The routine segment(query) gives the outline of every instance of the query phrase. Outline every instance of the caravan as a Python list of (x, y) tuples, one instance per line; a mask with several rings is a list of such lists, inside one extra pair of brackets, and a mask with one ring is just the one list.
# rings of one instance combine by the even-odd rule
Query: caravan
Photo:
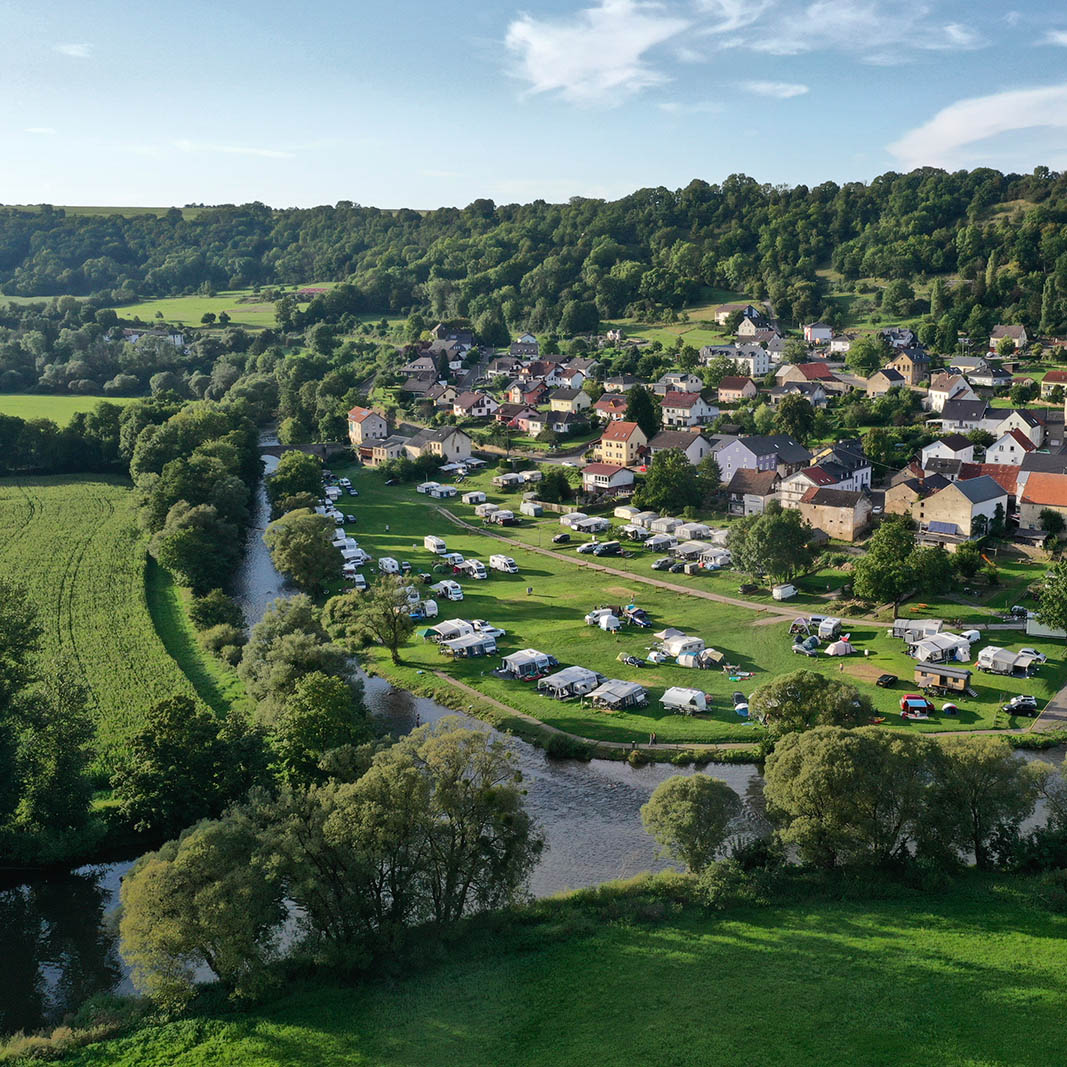
[(400, 564), (395, 558), (389, 557), (381, 557), (378, 562), (379, 571), (384, 574), (400, 574)]
[(447, 551), (447, 546), (444, 539), (433, 535), (426, 535), (424, 538), (424, 548), (431, 553), (438, 555), (444, 555)]
[(680, 687), (671, 687), (664, 692), (661, 703), (666, 710), (688, 715), (706, 711), (708, 707), (707, 696), (702, 690)]
[(491, 569), (504, 573), (515, 574), (519, 573), (519, 569), (514, 559), (508, 556), (500, 554), (495, 554), (490, 556), (489, 561), (489, 565)]
[(469, 578), (477, 580), (487, 579), (488, 575), (485, 565), (479, 559), (466, 559), (460, 568)]

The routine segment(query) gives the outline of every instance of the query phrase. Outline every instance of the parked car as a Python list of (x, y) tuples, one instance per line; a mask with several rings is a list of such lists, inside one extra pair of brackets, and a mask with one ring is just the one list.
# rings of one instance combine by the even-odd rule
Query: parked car
[(891, 674), (881, 674), (876, 681), (876, 685), (883, 688), (890, 688), (894, 687), (898, 680), (898, 676)]
[(1035, 713), (1038, 708), (1038, 703), (1035, 697), (1031, 695), (1020, 695), (1012, 698), (1003, 706), (1001, 710), (1006, 712), (1025, 715)]
[(356, 523), (356, 516), (353, 514), (345, 514), (344, 517), (345, 522), (352, 524)]
[(656, 560), (651, 564), (651, 569), (658, 571), (667, 570), (671, 565), (672, 561), (668, 558), (664, 557)]
[(682, 573), (685, 568), (685, 564), (681, 561), (672, 562), (667, 571), (672, 574)]
[(1041, 653), (1032, 648), (1027, 647), (1019, 650), (1021, 654), (1027, 654), (1033, 656), (1037, 663), (1045, 663), (1047, 660), (1047, 656), (1043, 653)]
[(593, 553), (596, 549), (599, 543), (595, 541), (591, 541), (580, 545), (576, 548), (578, 553), (589, 554)]
[(592, 553), (597, 556), (604, 556), (621, 555), (621, 544), (617, 541), (608, 541), (597, 544)]
[(738, 591), (740, 594), (747, 595), (755, 594), (758, 590), (759, 587), (753, 583), (746, 583), (739, 586)]
[(741, 704), (747, 704), (747, 700), (742, 692), (736, 690), (731, 697), (735, 706)]
[(347, 489), (347, 494), (353, 497), (359, 497), (359, 492), (355, 488), (349, 487)]
[(817, 650), (813, 648), (809, 649), (800, 644), (794, 643), (792, 647), (792, 652), (795, 654), (802, 654), (809, 657), (817, 657)]
[(572, 536), (568, 533), (559, 533), (552, 538), (552, 543), (557, 544), (565, 544), (570, 542)]
[(395, 478), (388, 478), (384, 483), (385, 486), (395, 486), (398, 484), (398, 480)]

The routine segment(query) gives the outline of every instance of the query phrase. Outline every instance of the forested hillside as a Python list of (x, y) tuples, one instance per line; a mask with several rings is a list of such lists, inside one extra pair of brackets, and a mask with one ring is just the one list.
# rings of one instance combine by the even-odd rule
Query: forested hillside
[[(644, 189), (615, 202), (576, 198), (565, 204), (498, 205), (481, 199), (462, 209), (387, 211), (346, 202), (310, 209), (272, 209), (260, 203), (131, 216), (67, 214), (61, 209), (0, 208), (0, 289), (9, 296), (93, 295), (118, 303), (211, 288), (234, 289), (319, 279), (352, 282), (332, 299), (334, 311), (404, 314), (413, 310), (480, 321), (485, 338), (511, 327), (576, 333), (595, 328), (599, 320), (686, 307), (713, 286), (771, 299), (780, 318), (795, 321), (835, 314), (827, 292), (828, 278), (865, 283), (893, 315), (931, 315), (945, 333), (1018, 318), (1047, 333), (1067, 329), (1067, 176), (1038, 167), (1032, 175), (1005, 175), (990, 169), (949, 173), (934, 169), (884, 175), (867, 184), (774, 187), (737, 174), (717, 185), (694, 179), (684, 190)], [(324, 297), (308, 318), (331, 317)]]

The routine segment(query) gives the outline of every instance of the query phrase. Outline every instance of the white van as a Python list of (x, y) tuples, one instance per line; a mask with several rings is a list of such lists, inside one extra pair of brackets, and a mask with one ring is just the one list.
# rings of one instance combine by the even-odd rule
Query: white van
[(391, 557), (382, 557), (378, 562), (378, 567), (380, 572), (386, 574), (398, 574), (400, 571), (400, 566), (397, 560)]
[(443, 598), (454, 601), (459, 601), (463, 600), (463, 591), (461, 586), (457, 582), (450, 580), (444, 580), (430, 587), (431, 591)]
[(369, 589), (369, 584), (362, 573), (346, 573), (346, 576), (353, 586), (357, 591), (364, 592)]
[(797, 590), (795, 586), (789, 583), (786, 583), (777, 585), (772, 588), (772, 597), (776, 600), (780, 601), (789, 599), (797, 595)]
[(500, 554), (495, 554), (490, 556), (489, 563), (491, 569), (505, 573), (515, 574), (519, 573), (519, 569), (514, 559), (508, 556)]
[(462, 564), (462, 568), (470, 578), (478, 580), (486, 579), (489, 576), (485, 566), (479, 559), (468, 559)]
[(429, 551), (435, 554), (441, 555), (447, 552), (447, 546), (445, 540), (439, 537), (432, 535), (428, 535), (424, 537), (424, 548)]
[(458, 552), (445, 552), (442, 557), (443, 562), (454, 567), (460, 567), (464, 562), (464, 558), (462, 554)]

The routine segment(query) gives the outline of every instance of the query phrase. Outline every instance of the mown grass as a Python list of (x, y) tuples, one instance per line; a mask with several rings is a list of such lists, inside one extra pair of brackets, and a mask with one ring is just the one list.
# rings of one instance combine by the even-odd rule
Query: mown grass
[(900, 892), (901, 900), (825, 901), (708, 916), (690, 905), (632, 904), (603, 888), (583, 895), (600, 903), (596, 910), (562, 901), (544, 901), (522, 926), (475, 933), (453, 948), (438, 965), (401, 979), (356, 987), (320, 982), (292, 989), (283, 998), (246, 1012), (219, 1012), (141, 1029), (124, 1038), (86, 1047), (65, 1061), (76, 1067), (227, 1067), (325, 1067), (356, 1064), (403, 1067), (507, 1064), (518, 1067), (645, 1063), (676, 1067), (718, 1064), (877, 1067), (890, 1064), (934, 1067), (1011, 1065), (1041, 1067), (1057, 1061), (1063, 1004), (1067, 992), (1067, 919), (1030, 908), (1017, 887), (961, 885), (942, 895)]
[(44, 632), (40, 646), (46, 659), (59, 659), (71, 678), (87, 687), (97, 726), (97, 756), (105, 766), (142, 722), (144, 712), (152, 702), (178, 693), (196, 698), (198, 690), (168, 651), (152, 621), (145, 584), (146, 554), (144, 536), (136, 525), (130, 489), (121, 479), (96, 476), (0, 479), (0, 575), (25, 587), (36, 606)]
[(121, 405), (129, 404), (132, 398), (126, 397), (58, 395), (14, 393), (0, 393), (0, 414), (18, 417), (25, 420), (40, 419), (48, 419), (60, 426), (66, 426), (77, 413), (92, 411), (101, 401)]
[[(484, 618), (508, 632), (499, 642), (503, 654), (530, 646), (615, 678), (638, 681), (651, 695), (645, 709), (611, 713), (545, 698), (531, 684), (496, 678), (497, 657), (454, 661), (441, 655), (433, 643), (414, 636), (402, 652), (402, 667), (391, 667), (381, 648), (368, 649), (366, 660), (407, 687), (420, 687), (437, 670), (506, 705), (565, 731), (596, 740), (623, 742), (646, 741), (653, 730), (661, 743), (755, 741), (761, 729), (736, 716), (731, 697), (735, 689), (746, 693), (779, 675), (802, 667), (855, 682), (889, 722), (914, 731), (977, 729), (1026, 724), (1029, 720), (1010, 721), (996, 711), (1009, 696), (1025, 691), (1048, 701), (1067, 677), (1062, 645), (1028, 639), (1018, 631), (997, 633), (994, 641), (1012, 649), (1033, 643), (1050, 657), (1039, 676), (1023, 681), (976, 674), (972, 680), (978, 698), (962, 697), (959, 716), (936, 716), (925, 722), (903, 724), (899, 718), (899, 696), (913, 690), (914, 661), (906, 656), (903, 643), (887, 637), (884, 622), (846, 628), (857, 646), (870, 656), (802, 658), (792, 654), (787, 622), (761, 611), (690, 596), (633, 580), (634, 576), (662, 578), (684, 588), (708, 589), (736, 597), (738, 576), (729, 571), (713, 576), (664, 575), (648, 569), (653, 554), (639, 550), (633, 560), (603, 559), (576, 554), (573, 547), (558, 549), (548, 556), (486, 536), (470, 508), (455, 499), (441, 503), (416, 493), (413, 484), (386, 487), (377, 471), (347, 470), (362, 494), (350, 504), (359, 522), (349, 530), (375, 559), (387, 554), (411, 562), (414, 572), (430, 572), (436, 560), (421, 544), (429, 532), (444, 537), (450, 549), (485, 560), (498, 551), (516, 558), (519, 575), (493, 574), (486, 582), (459, 578), (465, 597), (462, 602), (439, 601), (440, 617)], [(737, 682), (721, 671), (694, 671), (670, 663), (637, 669), (617, 661), (620, 652), (643, 658), (652, 642), (651, 631), (628, 629), (616, 636), (584, 624), (584, 615), (595, 605), (626, 603), (633, 599), (650, 613), (656, 631), (668, 625), (700, 637), (753, 677)], [(665, 712), (658, 702), (665, 688), (676, 685), (700, 688), (713, 696), (708, 715), (685, 717)], [(551, 535), (561, 529), (555, 516), (539, 524), (493, 531), (551, 548)], [(831, 615), (834, 606), (814, 590), (799, 598)], [(902, 679), (893, 690), (880, 689), (872, 683), (883, 672)], [(476, 530), (464, 530), (449, 522), (442, 509), (476, 524)], [(790, 617), (800, 612), (793, 601), (775, 608)], [(625, 572), (623, 576), (595, 571), (590, 562)], [(831, 571), (824, 582), (832, 586), (843, 577)], [(365, 573), (373, 579), (374, 564)]]

